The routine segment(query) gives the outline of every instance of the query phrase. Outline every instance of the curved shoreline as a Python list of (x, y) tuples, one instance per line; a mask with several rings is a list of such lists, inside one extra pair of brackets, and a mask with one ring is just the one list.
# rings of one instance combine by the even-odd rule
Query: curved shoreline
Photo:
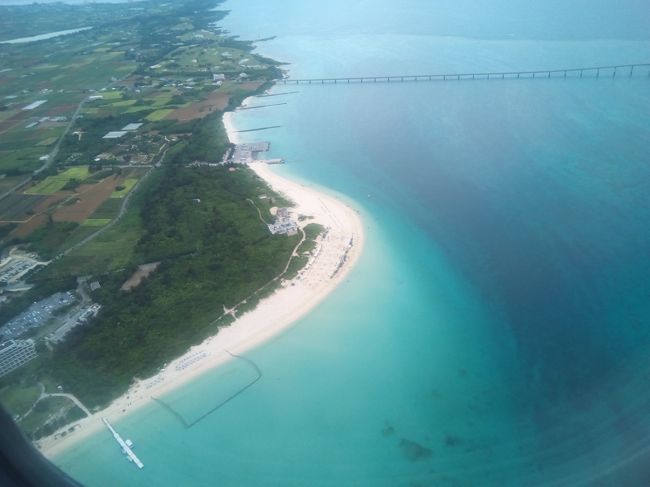
[[(319, 304), (343, 282), (360, 257), (364, 241), (363, 225), (358, 211), (334, 197), (276, 174), (265, 163), (255, 163), (248, 166), (274, 190), (287, 196), (294, 204), (291, 213), (310, 217), (300, 222), (298, 226), (303, 227), (310, 223), (317, 223), (328, 229), (324, 236), (319, 238), (318, 250), (304, 269), (294, 279), (287, 281), (269, 297), (262, 299), (254, 309), (237, 318), (234, 322), (172, 362), (154, 376), (134, 383), (127, 392), (111, 403), (107, 408), (64, 428), (53, 435), (35, 442), (44, 454), (52, 458), (104, 428), (101, 418), (105, 417), (113, 423), (153, 402), (152, 395), (160, 396), (180, 387), (232, 359), (230, 352), (242, 354), (260, 345), (290, 328)], [(231, 119), (232, 113), (225, 113), (223, 119), (230, 140), (236, 143), (237, 139)], [(64, 437), (54, 438), (71, 427), (76, 429)]]

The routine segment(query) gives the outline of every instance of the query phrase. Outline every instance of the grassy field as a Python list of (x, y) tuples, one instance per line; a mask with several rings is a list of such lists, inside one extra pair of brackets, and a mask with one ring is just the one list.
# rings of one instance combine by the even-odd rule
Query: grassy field
[(127, 178), (120, 186), (124, 189), (117, 190), (112, 193), (111, 198), (124, 198), (132, 189), (135, 185), (139, 179), (131, 178)]
[(71, 421), (84, 417), (85, 415), (70, 399), (63, 397), (48, 397), (37, 402), (32, 412), (20, 421), (20, 426), (30, 438), (39, 438), (50, 434), (60, 427)]
[(105, 201), (100, 206), (91, 216), (92, 219), (111, 219), (115, 218), (118, 214), (122, 204), (122, 200), (118, 198), (110, 198)]
[(38, 158), (47, 154), (47, 149), (42, 148), (29, 147), (29, 148), (10, 150), (0, 150), (0, 173), (8, 173), (12, 171), (18, 171), (26, 174), (41, 167), (43, 163)]
[(12, 416), (21, 415), (25, 414), (39, 397), (40, 395), (40, 389), (35, 385), (12, 384), (0, 390), (0, 402)]
[(68, 169), (57, 175), (48, 177), (34, 186), (25, 191), (26, 194), (36, 194), (47, 195), (55, 193), (59, 191), (71, 180), (75, 179), (81, 181), (87, 178), (89, 174), (87, 166), (77, 166)]
[(91, 227), (101, 227), (107, 225), (112, 220), (107, 218), (105, 219), (93, 218), (89, 218), (82, 223), (82, 226)]
[(68, 169), (59, 175), (65, 177), (69, 179), (75, 179), (82, 180), (88, 177), (89, 173), (88, 166), (76, 166)]
[(47, 178), (31, 188), (25, 191), (26, 194), (38, 194), (47, 195), (55, 193), (59, 191), (64, 187), (67, 182), (67, 179), (60, 178), (51, 176)]
[(154, 111), (145, 118), (149, 121), (158, 121), (162, 120), (174, 110), (171, 109), (162, 109)]
[(104, 100), (118, 100), (122, 98), (122, 95), (121, 91), (117, 90), (112, 90), (114, 91), (105, 91), (100, 93)]
[(118, 101), (111, 104), (112, 107), (127, 107), (132, 105), (136, 103), (136, 100), (120, 100), (122, 101)]

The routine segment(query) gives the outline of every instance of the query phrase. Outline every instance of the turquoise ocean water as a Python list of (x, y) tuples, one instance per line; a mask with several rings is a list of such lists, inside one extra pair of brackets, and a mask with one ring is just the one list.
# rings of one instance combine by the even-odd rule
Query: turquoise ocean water
[[(365, 252), (347, 281), (313, 312), (287, 332), (246, 355), (263, 369), (262, 381), (189, 431), (159, 405), (152, 405), (117, 423), (117, 429), (133, 440), (146, 467), (141, 473), (124, 460), (106, 431), (56, 458), (63, 468), (90, 486), (230, 486), (647, 485), (650, 481), (650, 271), (650, 77), (529, 80), (298, 87), (296, 94), (255, 100), (251, 104), (286, 101), (287, 105), (240, 112), (235, 119), (240, 129), (279, 125), (279, 129), (245, 135), (272, 141), (272, 154), (288, 161), (278, 172), (340, 195), (361, 210), (367, 233)], [(285, 62), (294, 77), (376, 75), (568, 67), (650, 61), (650, 13), (644, 1), (423, 1), (325, 2), (230, 0), (225, 28), (246, 38), (279, 37), (259, 45), (259, 52)], [(253, 377), (253, 371), (243, 362), (233, 362), (164, 398), (187, 418), (196, 418)], [(279, 85), (275, 94), (297, 89)]]

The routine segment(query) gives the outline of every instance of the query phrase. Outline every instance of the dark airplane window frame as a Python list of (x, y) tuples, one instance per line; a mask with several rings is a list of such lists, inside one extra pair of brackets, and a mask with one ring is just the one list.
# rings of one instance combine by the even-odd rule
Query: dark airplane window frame
[(0, 486), (5, 487), (78, 487), (82, 485), (66, 475), (42, 456), (40, 452), (28, 441), (4, 409), (0, 407)]

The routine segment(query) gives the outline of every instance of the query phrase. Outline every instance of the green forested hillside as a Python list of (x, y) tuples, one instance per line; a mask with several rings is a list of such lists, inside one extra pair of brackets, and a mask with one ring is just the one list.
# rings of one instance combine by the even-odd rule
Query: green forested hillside
[(246, 199), (270, 193), (249, 169), (242, 167), (231, 173), (226, 167), (204, 169), (170, 167), (161, 183), (142, 211), (145, 233), (138, 245), (138, 253), (147, 261), (162, 261), (157, 270), (139, 286), (129, 292), (119, 291), (134, 269), (108, 275), (102, 279), (102, 288), (93, 295), (104, 307), (99, 317), (90, 325), (80, 329), (54, 352), (52, 376), (72, 389), (88, 406), (103, 404), (126, 389), (134, 376), (144, 377), (155, 372), (166, 362), (185, 352), (189, 347), (217, 331), (217, 324), (212, 321), (223, 312), (223, 307), (233, 306), (270, 281), (283, 270), (300, 237), (273, 236), (260, 220), (256, 209)]

